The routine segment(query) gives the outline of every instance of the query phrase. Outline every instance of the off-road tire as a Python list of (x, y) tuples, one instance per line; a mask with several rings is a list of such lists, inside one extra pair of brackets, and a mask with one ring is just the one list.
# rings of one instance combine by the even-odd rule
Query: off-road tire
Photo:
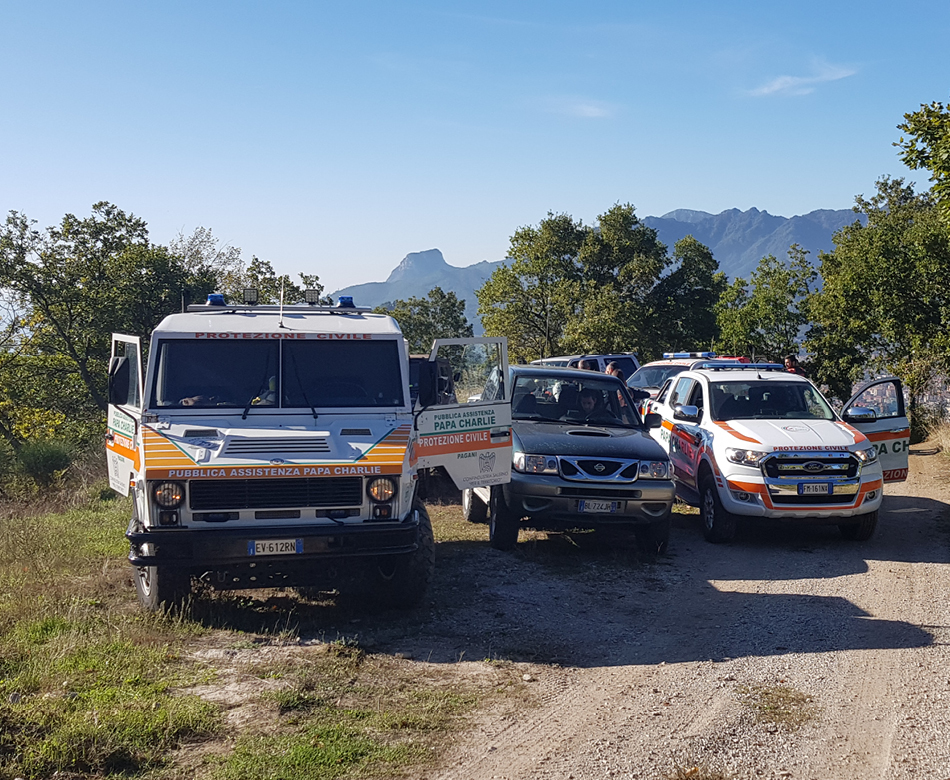
[(671, 525), (671, 513), (667, 513), (664, 518), (637, 529), (636, 536), (639, 549), (647, 555), (664, 555), (668, 550)]
[(417, 497), (413, 503), (413, 511), (418, 514), (417, 546), (415, 551), (407, 555), (397, 556), (388, 556), (380, 559), (377, 565), (377, 582), (373, 592), (375, 601), (385, 607), (400, 608), (410, 608), (416, 606), (421, 601), (434, 574), (435, 566), (435, 545), (431, 521), (425, 506)]
[(724, 508), (720, 499), (715, 480), (711, 472), (706, 472), (700, 481), (700, 515), (703, 526), (703, 533), (706, 540), (712, 543), (722, 543), (730, 541), (734, 538), (736, 531), (736, 518)]
[(475, 493), (473, 489), (468, 488), (462, 490), (461, 502), (463, 518), (467, 521), (473, 523), (485, 523), (488, 516), (488, 507)]
[(879, 511), (875, 511), (859, 516), (858, 522), (844, 524), (846, 523), (839, 524), (839, 529), (841, 534), (845, 539), (855, 541), (868, 541), (873, 535), (877, 527)]
[(191, 586), (189, 572), (167, 567), (147, 566), (149, 567), (137, 567), (134, 574), (135, 586), (140, 604), (149, 612), (178, 611), (190, 594)]
[(513, 513), (505, 501), (501, 485), (491, 487), (491, 495), (489, 511), (489, 539), (491, 547), (498, 550), (505, 551), (512, 550), (517, 545), (520, 518)]

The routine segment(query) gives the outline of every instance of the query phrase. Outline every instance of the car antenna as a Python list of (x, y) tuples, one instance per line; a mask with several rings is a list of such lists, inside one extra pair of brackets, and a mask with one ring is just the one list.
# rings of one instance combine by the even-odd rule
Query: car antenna
[(279, 319), (278, 328), (285, 328), (283, 321), (284, 295), (284, 280), (282, 276), (281, 280), (280, 299)]

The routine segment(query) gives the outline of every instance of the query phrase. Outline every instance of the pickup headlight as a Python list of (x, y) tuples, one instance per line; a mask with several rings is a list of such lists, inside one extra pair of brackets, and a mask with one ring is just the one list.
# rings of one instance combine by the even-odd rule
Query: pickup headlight
[(654, 479), (668, 479), (670, 472), (668, 461), (641, 461), (639, 467), (639, 478)]
[(762, 459), (770, 453), (760, 451), (732, 448), (726, 448), (726, 456), (728, 460), (734, 463), (752, 467), (759, 467)]
[(877, 460), (878, 454), (876, 447), (873, 446), (868, 448), (856, 451), (855, 454), (860, 461), (864, 464), (871, 463)]
[(558, 465), (556, 456), (528, 454), (518, 451), (513, 452), (513, 468), (517, 471), (522, 473), (537, 474), (551, 474), (556, 475), (558, 472)]

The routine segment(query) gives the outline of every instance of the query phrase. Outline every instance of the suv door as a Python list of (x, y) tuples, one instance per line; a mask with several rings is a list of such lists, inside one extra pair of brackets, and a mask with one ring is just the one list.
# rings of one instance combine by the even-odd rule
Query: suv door
[(108, 374), (109, 390), (108, 425), (106, 441), (109, 481), (112, 489), (124, 496), (128, 496), (133, 475), (140, 467), (140, 457), (138, 438), (138, 428), (141, 417), (143, 393), (142, 363), (140, 341), (138, 337), (113, 333), (111, 355)]
[[(843, 418), (867, 437), (877, 448), (885, 482), (898, 482), (906, 480), (908, 475), (910, 430), (905, 408), (901, 381), (896, 377), (886, 377), (871, 382), (860, 389), (846, 404), (842, 411)], [(876, 419), (869, 421), (860, 421), (850, 417), (850, 412), (856, 408), (865, 408), (875, 412)]]
[(434, 362), (446, 359), (461, 376), (455, 387), (456, 396), (478, 397), (466, 403), (445, 403), (420, 409), (416, 414), (418, 469), (442, 466), (460, 490), (510, 482), (512, 447), (510, 390), (505, 379), (508, 375), (507, 338), (436, 339), (428, 360)]
[[(675, 479), (692, 488), (697, 488), (696, 480), (702, 443), (702, 433), (700, 423), (703, 407), (703, 390), (701, 382), (685, 376), (677, 381), (670, 403), (673, 416), (673, 424), (671, 432), (669, 453)], [(683, 407), (696, 409), (699, 413), (693, 420), (679, 418)]]

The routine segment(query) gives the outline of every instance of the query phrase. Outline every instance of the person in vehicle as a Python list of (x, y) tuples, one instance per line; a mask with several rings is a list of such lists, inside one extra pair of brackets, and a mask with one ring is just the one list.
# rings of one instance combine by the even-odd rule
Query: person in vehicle
[(784, 362), (785, 369), (790, 373), (802, 376), (807, 376), (804, 370), (800, 365), (796, 355), (785, 355)]

